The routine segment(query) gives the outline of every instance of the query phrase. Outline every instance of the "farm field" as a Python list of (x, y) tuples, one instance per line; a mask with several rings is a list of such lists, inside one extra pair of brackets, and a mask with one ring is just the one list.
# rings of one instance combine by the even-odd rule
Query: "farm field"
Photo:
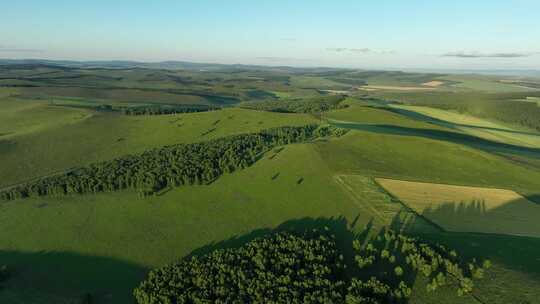
[(334, 171), (346, 174), (357, 174), (371, 176), (420, 181), (478, 186), (487, 186), (511, 189), (527, 195), (534, 195), (540, 187), (537, 177), (540, 178), (540, 172), (532, 168), (527, 168), (518, 164), (513, 163), (502, 157), (460, 144), (427, 138), (421, 134), (408, 133), (401, 135), (388, 129), (367, 127), (351, 124), (340, 125), (354, 130), (330, 143), (322, 142), (317, 144), (317, 148), (325, 161)]
[[(475, 256), (488, 254), (495, 263), (492, 269), (486, 274), (486, 278), (478, 282), (478, 287), (476, 294), (482, 301), (501, 304), (514, 302), (535, 303), (540, 283), (537, 279), (540, 272), (540, 262), (535, 258), (540, 252), (539, 245), (540, 239), (529, 237), (500, 235), (487, 233), (469, 233), (445, 231), (431, 221), (426, 221), (424, 217), (417, 216), (399, 197), (381, 187), (381, 180), (395, 181), (386, 179), (370, 178), (360, 175), (336, 175), (341, 180), (337, 183), (342, 186), (364, 213), (368, 212), (373, 215), (373, 225), (377, 226), (383, 223), (394, 225), (410, 233), (453, 247), (467, 255)], [(426, 292), (422, 285), (424, 283), (420, 279), (415, 282), (414, 296), (410, 299), (410, 303), (478, 303), (475, 299), (468, 297), (458, 297), (444, 289), (434, 294)], [(451, 192), (455, 197), (460, 193)]]
[(504, 124), (465, 114), (422, 106), (391, 105), (394, 108), (410, 111), (423, 115), (427, 118), (426, 120), (450, 129), (455, 129), (467, 134), (486, 139), (518, 146), (540, 148), (540, 133), (530, 130), (524, 130), (518, 127), (510, 127)]
[(372, 217), (371, 224), (375, 227), (379, 229), (386, 226), (391, 226), (401, 229), (405, 229), (409, 232), (415, 231), (424, 233), (433, 232), (437, 232), (438, 228), (418, 217), (401, 203), (401, 202), (393, 197), (377, 183), (376, 179), (360, 175), (338, 175), (333, 176), (336, 182), (359, 208), (361, 214), (370, 214)]
[(419, 87), (413, 86), (394, 86), (374, 85), (367, 85), (365, 86), (364, 86), (357, 88), (361, 90), (372, 91), (380, 90), (397, 91), (418, 91), (431, 90), (434, 88), (432, 87), (423, 87), (417, 86)]
[(377, 183), (418, 213), (448, 231), (489, 233), (536, 237), (540, 237), (540, 228), (534, 224), (540, 214), (540, 206), (528, 200), (514, 191), (502, 189), (472, 187), (404, 181), (378, 178)]
[(492, 76), (476, 75), (448, 75), (440, 78), (443, 80), (448, 80), (446, 81), (456, 82), (450, 87), (463, 90), (468, 90), (499, 93), (504, 92), (521, 92), (534, 91), (534, 89), (520, 86), (513, 84), (500, 82), (500, 78)]

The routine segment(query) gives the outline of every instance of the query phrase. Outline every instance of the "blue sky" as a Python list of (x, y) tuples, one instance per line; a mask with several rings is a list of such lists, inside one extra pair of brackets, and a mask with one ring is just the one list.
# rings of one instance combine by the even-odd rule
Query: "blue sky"
[(540, 69), (540, 1), (536, 0), (401, 1), (368, 1), (266, 0), (178, 1), (158, 0), (26, 1), (0, 0), (0, 58), (36, 58), (90, 60), (135, 60), (146, 61), (179, 60), (209, 62), (307, 66), (334, 66), (368, 68), (451, 68), (470, 69), (479, 68)]

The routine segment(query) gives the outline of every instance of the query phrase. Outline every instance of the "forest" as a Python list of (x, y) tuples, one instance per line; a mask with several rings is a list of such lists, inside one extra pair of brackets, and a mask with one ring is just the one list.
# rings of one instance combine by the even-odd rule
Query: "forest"
[(163, 104), (143, 105), (129, 106), (105, 104), (71, 104), (52, 104), (58, 106), (89, 109), (101, 112), (118, 112), (127, 115), (164, 115), (186, 113), (190, 113), (212, 111), (221, 109), (221, 107), (209, 105), (196, 105), (198, 104), (190, 105), (185, 104), (175, 105)]
[(245, 102), (240, 104), (239, 107), (263, 111), (267, 111), (285, 113), (318, 113), (341, 108), (348, 107), (340, 103), (345, 100), (346, 96), (344, 95), (330, 95), (328, 96), (323, 96), (311, 98), (284, 100), (273, 101), (251, 102)]
[[(474, 288), (473, 280), (482, 278), (485, 269), (491, 267), (488, 259), (480, 265), (476, 260), (466, 261), (455, 252), (437, 244), (431, 244), (386, 229), (364, 247), (359, 239), (353, 240), (355, 255), (353, 265), (348, 265), (332, 231), (326, 227), (320, 230), (313, 230), (301, 233), (284, 231), (256, 239), (239, 248), (216, 250), (202, 257), (195, 256), (150, 272), (147, 277), (133, 292), (138, 304), (171, 303), (336, 303), (406, 303), (412, 292), (412, 285), (418, 275), (425, 278), (427, 291), (432, 292), (443, 286), (456, 289), (459, 296), (472, 293)], [(353, 271), (357, 274), (350, 279), (345, 271)]]
[(123, 113), (127, 115), (165, 115), (170, 114), (189, 113), (211, 111), (218, 110), (221, 108), (216, 106), (198, 105), (149, 105), (147, 106), (142, 106), (120, 107), (114, 107), (112, 108)]
[(51, 195), (77, 194), (107, 192), (130, 188), (135, 189), (142, 195), (150, 195), (169, 187), (198, 184), (208, 184), (224, 173), (229, 173), (250, 166), (260, 157), (262, 153), (276, 146), (305, 141), (327, 136), (344, 134), (345, 130), (329, 126), (321, 126), (315, 124), (299, 127), (282, 127), (264, 130), (258, 133), (235, 135), (199, 143), (173, 145), (147, 151), (139, 155), (129, 155), (109, 161), (94, 164), (59, 175), (51, 176), (27, 183), (12, 187), (0, 192), (0, 199), (9, 200), (20, 198)]

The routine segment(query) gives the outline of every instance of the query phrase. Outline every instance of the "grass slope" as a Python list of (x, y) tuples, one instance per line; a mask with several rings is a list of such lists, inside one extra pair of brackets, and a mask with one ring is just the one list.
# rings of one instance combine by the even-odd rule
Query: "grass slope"
[(81, 165), (111, 159), (125, 154), (140, 153), (151, 148), (186, 142), (202, 141), (234, 134), (253, 132), (263, 129), (287, 125), (295, 126), (316, 122), (310, 115), (296, 114), (282, 114), (230, 108), (219, 111), (171, 115), (147, 116), (130, 116), (111, 113), (97, 113), (68, 127), (60, 126), (11, 138), (7, 140), (0, 140), (0, 161), (3, 165), (3, 169), (0, 173), (0, 187)]
[[(314, 144), (287, 145), (280, 153), (271, 152), (253, 166), (237, 173), (223, 176), (210, 186), (180, 187), (160, 196), (141, 199), (135, 193), (123, 192), (99, 195), (34, 199), (12, 202), (0, 205), (0, 255), (7, 264), (12, 264), (16, 269), (30, 265), (40, 265), (33, 268), (27, 268), (7, 284), (6, 288), (0, 290), (0, 301), (32, 301), (26, 295), (27, 289), (43, 291), (42, 296), (49, 296), (53, 299), (62, 295), (77, 297), (88, 291), (100, 296), (100, 303), (129, 303), (130, 290), (142, 277), (146, 268), (159, 266), (183, 256), (200, 247), (251, 232), (256, 229), (271, 228), (291, 219), (344, 216), (351, 223), (359, 212), (357, 207), (332, 179), (332, 174), (314, 149)], [(79, 269), (69, 261), (59, 268), (56, 256), (39, 252), (57, 252), (61, 255), (84, 256), (89, 264), (95, 257), (107, 257), (115, 260), (94, 264), (102, 269), (81, 267), (77, 272), (69, 266)], [(103, 281), (103, 275), (118, 273), (125, 275), (117, 282), (108, 279)], [(364, 226), (372, 216), (365, 214), (355, 222), (358, 227)]]
[(24, 101), (12, 98), (0, 99), (0, 141), (20, 135), (37, 132), (56, 127), (64, 127), (81, 121), (91, 116), (87, 110), (53, 107), (49, 107), (43, 102)]
[(472, 148), (457, 144), (415, 136), (391, 135), (376, 131), (352, 131), (331, 143), (319, 143), (317, 147), (325, 160), (335, 171), (347, 174), (360, 174), (370, 176), (462, 185), (481, 186), (488, 186), (512, 189), (525, 194), (536, 194), (540, 188), (540, 172), (512, 163), (501, 157)]
[(394, 108), (409, 111), (423, 115), (428, 119), (434, 119), (438, 125), (449, 128), (455, 129), (467, 134), (486, 139), (519, 146), (540, 148), (540, 134), (529, 130), (523, 131), (523, 127), (511, 127), (499, 122), (494, 122), (489, 120), (455, 112), (421, 106), (417, 106), (395, 105)]
[(346, 109), (329, 112), (324, 116), (335, 125), (353, 130), (344, 136), (329, 143), (319, 143), (318, 148), (325, 161), (337, 172), (344, 174), (359, 174), (369, 176), (461, 185), (484, 186), (512, 189), (525, 194), (537, 194), (540, 188), (540, 171), (515, 163), (490, 152), (508, 151), (515, 152), (514, 148), (499, 145), (495, 142), (484, 141), (480, 138), (471, 136), (463, 136), (459, 133), (435, 124), (411, 118), (383, 109), (359, 106), (352, 106)]

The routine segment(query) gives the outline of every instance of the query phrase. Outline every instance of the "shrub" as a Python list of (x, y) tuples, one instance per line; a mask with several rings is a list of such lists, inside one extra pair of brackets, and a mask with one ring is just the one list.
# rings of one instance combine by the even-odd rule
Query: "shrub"
[(0, 265), (0, 282), (6, 281), (11, 275), (11, 274), (7, 265)]

